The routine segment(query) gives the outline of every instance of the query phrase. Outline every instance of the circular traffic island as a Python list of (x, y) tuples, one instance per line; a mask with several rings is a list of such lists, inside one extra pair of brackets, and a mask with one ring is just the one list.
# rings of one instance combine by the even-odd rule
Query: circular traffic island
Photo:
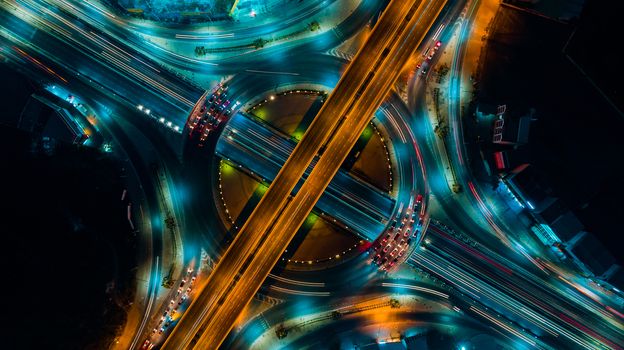
[[(217, 196), (221, 217), (227, 229), (233, 236), (240, 229), (262, 197), (294, 148), (322, 106), (327, 94), (321, 91), (304, 90), (290, 90), (268, 95), (231, 118), (222, 133), (216, 147), (218, 157)], [(347, 208), (343, 198), (325, 194), (298, 230), (290, 244), (280, 259), (280, 267), (295, 270), (318, 270), (342, 263), (364, 251), (369, 245), (364, 234), (349, 226), (352, 221), (360, 219), (355, 216), (339, 217)], [(378, 129), (371, 123), (362, 134), (356, 145), (343, 163), (338, 175), (344, 183), (354, 182), (368, 189), (388, 193), (392, 192), (391, 159), (382, 135)], [(326, 193), (332, 193), (333, 181)]]

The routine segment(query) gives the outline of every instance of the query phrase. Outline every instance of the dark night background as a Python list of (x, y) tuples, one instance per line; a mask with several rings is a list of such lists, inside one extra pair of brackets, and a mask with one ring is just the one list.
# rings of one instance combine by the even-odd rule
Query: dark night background
[[(19, 131), (13, 127), (28, 97), (38, 87), (0, 63), (0, 97), (3, 107), (0, 113), (0, 159), (3, 190), (1, 204), (3, 263), (6, 303), (3, 348), (14, 349), (18, 338), (23, 349), (101, 349), (125, 318), (120, 306), (132, 299), (132, 270), (136, 266), (134, 237), (125, 219), (125, 204), (119, 200), (123, 189), (123, 170), (119, 164), (96, 150), (59, 143), (51, 154), (44, 152), (39, 138)], [(512, 104), (520, 108), (536, 108), (538, 121), (532, 124), (529, 154), (532, 163), (543, 170), (556, 193), (575, 211), (589, 230), (598, 236), (620, 261), (624, 261), (621, 217), (624, 212), (624, 117), (612, 107), (605, 100), (569, 62), (562, 51), (574, 27), (532, 18), (510, 16), (506, 19), (513, 31), (500, 36), (488, 59), (481, 86), (490, 99)], [(621, 2), (587, 1), (587, 6), (566, 51), (604, 91), (607, 96), (622, 110), (624, 106), (621, 89), (623, 56), (619, 51), (622, 35), (620, 15), (623, 11)]]
[(122, 169), (113, 161), (94, 149), (58, 143), (52, 152), (45, 152), (39, 138), (5, 125), (18, 117), (28, 97), (36, 88), (4, 65), (0, 65), (0, 76), (13, 83), (11, 87), (3, 83), (0, 91), (5, 101), (0, 127), (0, 161), (2, 165), (2, 201), (1, 206), (4, 279), (7, 287), (3, 346), (20, 343), (18, 347), (8, 346), (7, 349), (103, 349), (118, 327), (124, 323), (125, 315), (121, 307), (131, 299), (134, 287), (131, 282), (132, 269), (135, 265), (134, 237), (125, 218), (125, 204), (119, 200), (123, 189)]
[[(480, 98), (496, 104), (508, 104), (508, 108), (523, 112), (534, 109), (536, 120), (531, 125), (529, 144), (519, 151), (544, 174), (548, 184), (554, 191), (580, 219), (588, 231), (597, 236), (611, 251), (618, 261), (624, 261), (624, 252), (618, 248), (624, 246), (621, 216), (624, 211), (624, 159), (622, 155), (624, 150), (624, 101), (621, 89), (623, 56), (617, 49), (622, 33), (619, 15), (624, 8), (622, 2), (587, 1), (576, 31), (577, 23), (567, 24), (504, 8), (494, 21), (480, 84)], [(608, 99), (603, 96), (565, 55), (570, 56), (601, 89)], [(609, 101), (616, 104), (619, 110), (613, 107)]]

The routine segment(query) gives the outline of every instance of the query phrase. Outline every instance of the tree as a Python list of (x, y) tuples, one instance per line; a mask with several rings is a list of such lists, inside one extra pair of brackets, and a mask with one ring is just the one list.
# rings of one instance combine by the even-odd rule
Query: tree
[(165, 220), (165, 224), (168, 229), (173, 230), (176, 226), (175, 220), (172, 216), (168, 216)]
[(288, 333), (288, 330), (282, 325), (280, 325), (275, 331), (278, 339), (282, 339), (286, 337)]
[(263, 48), (267, 41), (261, 38), (258, 38), (252, 43), (256, 49), (258, 49)]
[(463, 190), (461, 185), (457, 183), (454, 183), (452, 186), (452, 191), (455, 193), (459, 193), (463, 191), (461, 190)]
[(434, 131), (438, 137), (443, 138), (445, 138), (448, 132), (448, 127), (446, 126), (442, 123), (439, 123), (434, 129)]
[(316, 21), (314, 21), (309, 24), (310, 31), (315, 31), (320, 29), (320, 24)]
[(396, 299), (392, 298), (394, 299), (390, 299), (390, 307), (393, 308), (399, 308), (400, 306), (400, 301)]

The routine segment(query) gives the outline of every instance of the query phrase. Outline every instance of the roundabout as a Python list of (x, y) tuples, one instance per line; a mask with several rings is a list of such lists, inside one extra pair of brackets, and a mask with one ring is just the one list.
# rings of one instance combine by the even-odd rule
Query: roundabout
[[(299, 277), (315, 279), (320, 276), (310, 276), (311, 271), (338, 267), (349, 261), (349, 265), (360, 266), (371, 260), (363, 254), (409, 203), (414, 201), (415, 193), (427, 193), (422, 169), (418, 161), (418, 145), (405, 122), (411, 117), (402, 99), (392, 94), (376, 113), (335, 179), (317, 205), (278, 262), (279, 268), (289, 270)], [(297, 75), (239, 74), (222, 84), (227, 86), (227, 101), (239, 107), (233, 109), (231, 115), (209, 134), (210, 143), (201, 150), (191, 141), (187, 145), (208, 157), (212, 169), (214, 205), (222, 223), (223, 233), (211, 239), (221, 242), (232, 240), (247, 214), (251, 212), (316, 113), (337, 80), (345, 61), (329, 55), (315, 55), (290, 64), (301, 66), (320, 66), (324, 69), (302, 70)], [(418, 245), (418, 239), (411, 244), (410, 250)]]

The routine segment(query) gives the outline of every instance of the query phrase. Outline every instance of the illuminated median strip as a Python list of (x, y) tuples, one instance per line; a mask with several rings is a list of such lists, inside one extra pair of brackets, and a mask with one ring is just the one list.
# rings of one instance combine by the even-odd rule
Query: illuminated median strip
[(270, 288), (277, 291), (289, 294), (301, 295), (310, 296), (328, 296), (331, 294), (328, 292), (315, 292), (301, 291), (284, 288), (280, 287), (272, 286)]
[(392, 283), (382, 283), (382, 287), (388, 287), (403, 288), (420, 291), (427, 293), (428, 293), (439, 296), (443, 298), (448, 299), (450, 295), (428, 288), (411, 285), (400, 284)]
[(535, 347), (536, 346), (536, 342), (522, 334), (516, 330), (504, 323), (498, 320), (492, 316), (470, 305), (470, 310), (480, 315), (504, 329), (520, 338), (531, 345)]
[(178, 39), (188, 39), (192, 40), (199, 39), (204, 39), (225, 38), (230, 38), (234, 37), (234, 33), (229, 33), (225, 34), (212, 34), (200, 36), (196, 35), (181, 34), (177, 34), (174, 36)]
[(272, 274), (269, 274), (269, 278), (270, 277), (278, 281), (295, 285), (305, 286), (316, 287), (324, 287), (326, 283), (309, 282), (299, 281), (286, 278)]

